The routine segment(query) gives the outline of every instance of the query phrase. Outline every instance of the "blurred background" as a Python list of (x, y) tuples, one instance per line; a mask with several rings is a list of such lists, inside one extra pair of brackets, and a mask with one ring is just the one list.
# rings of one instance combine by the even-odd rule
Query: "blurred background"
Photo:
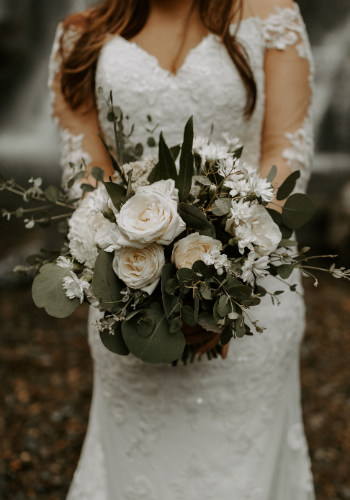
[[(91, 362), (86, 340), (86, 312), (83, 308), (66, 320), (54, 320), (35, 308), (31, 299), (29, 282), (21, 276), (14, 276), (11, 269), (28, 255), (43, 246), (55, 246), (55, 232), (48, 233), (40, 229), (25, 233), (22, 221), (7, 222), (3, 217), (0, 221), (0, 378), (0, 498), (18, 500), (30, 498), (52, 500), (64, 499), (78, 459), (86, 428), (91, 394), (92, 375)], [(55, 133), (50, 117), (48, 92), (46, 87), (48, 60), (57, 23), (70, 12), (84, 9), (90, 3), (86, 0), (0, 0), (0, 172), (7, 177), (15, 176), (20, 183), (25, 183), (31, 175), (43, 177), (45, 182), (59, 183), (58, 151)], [(350, 0), (298, 0), (309, 32), (317, 67), (315, 101), (316, 153), (309, 191), (316, 204), (316, 216), (298, 235), (301, 244), (310, 243), (314, 253), (338, 253), (340, 264), (350, 266)], [(318, 500), (350, 500), (350, 342), (349, 338), (350, 284), (329, 279), (325, 274), (317, 290), (305, 279), (308, 326), (302, 350), (302, 392), (304, 416), (309, 443)], [(5, 193), (0, 193), (0, 207), (14, 208)]]

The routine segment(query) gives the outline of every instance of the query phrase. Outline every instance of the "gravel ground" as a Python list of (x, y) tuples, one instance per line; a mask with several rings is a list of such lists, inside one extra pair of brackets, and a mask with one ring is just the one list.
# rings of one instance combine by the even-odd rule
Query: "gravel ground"
[[(0, 349), (0, 498), (6, 500), (38, 499), (61, 500), (65, 498), (80, 452), (86, 429), (91, 395), (92, 373), (91, 361), (86, 338), (86, 307), (79, 308), (70, 318), (63, 320), (51, 318), (33, 305), (29, 287), (0, 291), (0, 322), (1, 326)], [(308, 325), (301, 356), (304, 418), (309, 443), (318, 500), (350, 500), (350, 366), (349, 362), (350, 350), (349, 320), (350, 306), (349, 284), (323, 278), (323, 284), (316, 290), (309, 281), (305, 282), (308, 317)]]

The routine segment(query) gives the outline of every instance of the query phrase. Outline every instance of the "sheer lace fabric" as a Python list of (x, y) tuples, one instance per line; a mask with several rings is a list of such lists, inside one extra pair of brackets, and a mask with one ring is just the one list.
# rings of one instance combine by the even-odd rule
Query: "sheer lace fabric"
[[(267, 278), (260, 283), (268, 288), (284, 290), (280, 307), (273, 306), (266, 296), (261, 306), (250, 311), (253, 320), (259, 316), (261, 325), (266, 326), (264, 334), (231, 342), (228, 360), (204, 361), (189, 367), (152, 366), (143, 364), (131, 356), (122, 358), (109, 353), (104, 347), (94, 326), (99, 312), (91, 309), (89, 320), (89, 339), (95, 367), (94, 395), (89, 428), (81, 458), (68, 498), (74, 500), (304, 500), (314, 499), (310, 465), (301, 417), (298, 363), (299, 347), (304, 329), (304, 304), (301, 296), (291, 292), (288, 286)], [(107, 142), (113, 145), (113, 127), (107, 119), (108, 105), (106, 98), (112, 89), (115, 101), (129, 118), (127, 126), (136, 125), (131, 140), (144, 146), (144, 156), (153, 156), (156, 152), (147, 140), (162, 130), (169, 145), (181, 143), (184, 123), (193, 114), (196, 135), (206, 136), (217, 142), (225, 142), (224, 134), (241, 139), (245, 146), (244, 160), (257, 168), (268, 169), (274, 163), (282, 168), (300, 169), (302, 173), (297, 189), (305, 190), (310, 173), (313, 143), (310, 109), (312, 90), (312, 59), (305, 29), (297, 6), (285, 9), (277, 9), (264, 18), (255, 17), (244, 20), (237, 34), (248, 51), (258, 87), (258, 99), (255, 113), (249, 121), (244, 119), (245, 92), (239, 76), (224, 47), (215, 35), (209, 35), (190, 52), (176, 76), (162, 69), (155, 58), (136, 45), (116, 36), (107, 41), (101, 53), (96, 74), (98, 120), (80, 128), (81, 117), (70, 114), (57, 90), (54, 111), (62, 127), (74, 135), (83, 135), (80, 154), (89, 154), (93, 164), (99, 164), (100, 148), (90, 142), (100, 127)], [(292, 275), (289, 284), (297, 284), (302, 294), (299, 275)], [(60, 79), (56, 66), (56, 85)]]

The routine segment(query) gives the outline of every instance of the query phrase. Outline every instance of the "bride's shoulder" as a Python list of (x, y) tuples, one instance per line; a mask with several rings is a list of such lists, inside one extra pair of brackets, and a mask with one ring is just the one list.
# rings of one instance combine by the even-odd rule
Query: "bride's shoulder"
[(295, 9), (295, 2), (292, 0), (244, 0), (244, 17), (259, 17), (265, 19), (272, 15), (276, 13), (276, 8), (281, 9)]

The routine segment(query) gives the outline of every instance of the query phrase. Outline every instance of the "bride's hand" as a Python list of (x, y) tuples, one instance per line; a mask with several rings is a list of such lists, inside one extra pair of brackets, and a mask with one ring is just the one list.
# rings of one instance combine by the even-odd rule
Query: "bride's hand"
[[(205, 342), (196, 352), (196, 356), (201, 356), (207, 352), (213, 349), (219, 344), (220, 340), (221, 333), (208, 332), (198, 325), (191, 327), (184, 324), (182, 328), (182, 332), (184, 333), (186, 341), (186, 345), (192, 345), (200, 343)], [(222, 347), (222, 351), (221, 353), (222, 359), (226, 359), (228, 350), (228, 345)]]

